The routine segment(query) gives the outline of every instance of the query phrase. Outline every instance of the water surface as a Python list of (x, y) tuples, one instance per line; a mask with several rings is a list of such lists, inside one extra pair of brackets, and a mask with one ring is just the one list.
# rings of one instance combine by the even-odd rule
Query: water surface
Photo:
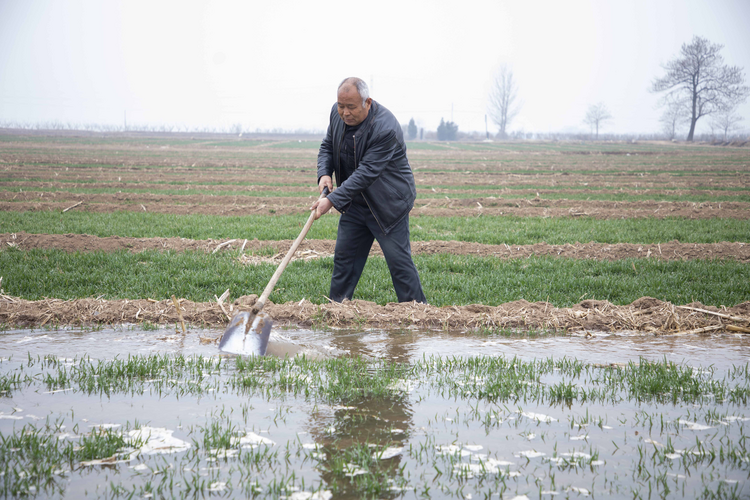
[[(184, 336), (172, 328), (152, 330), (124, 326), (111, 329), (9, 330), (0, 334), (2, 390), (0, 401), (0, 488), (2, 496), (146, 498), (210, 496), (261, 498), (619, 498), (748, 497), (750, 466), (744, 429), (750, 418), (747, 402), (750, 386), (747, 365), (750, 341), (743, 335), (645, 336), (629, 333), (527, 337), (439, 331), (322, 331), (274, 329), (265, 362), (218, 354), (214, 341), (222, 331), (192, 329)], [(84, 458), (83, 443), (118, 438), (124, 442)]]

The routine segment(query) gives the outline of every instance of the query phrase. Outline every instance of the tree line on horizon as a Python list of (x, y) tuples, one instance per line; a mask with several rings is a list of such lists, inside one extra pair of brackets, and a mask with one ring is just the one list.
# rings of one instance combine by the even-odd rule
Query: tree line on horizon
[[(653, 80), (649, 92), (662, 93), (659, 106), (665, 108), (661, 119), (662, 131), (669, 140), (674, 140), (681, 125), (689, 125), (686, 141), (691, 142), (695, 139), (696, 124), (704, 117), (711, 117), (712, 134), (717, 129), (726, 141), (732, 132), (736, 130), (743, 119), (736, 111), (750, 94), (750, 87), (745, 85), (744, 70), (738, 66), (725, 65), (720, 52), (724, 45), (713, 43), (702, 37), (694, 36), (691, 42), (683, 44), (679, 55), (664, 65), (667, 74)], [(514, 118), (519, 114), (522, 104), (518, 98), (518, 85), (512, 69), (507, 65), (502, 65), (493, 79), (489, 97), (488, 114), (498, 129), (497, 138), (506, 139), (510, 137), (508, 130)], [(613, 117), (605, 104), (601, 102), (589, 106), (582, 121), (591, 128), (595, 140), (598, 140), (600, 131)], [(443, 141), (456, 140), (459, 126), (442, 118), (437, 130), (437, 139)], [(407, 137), (413, 140), (416, 136), (416, 126), (412, 117), (407, 130)]]

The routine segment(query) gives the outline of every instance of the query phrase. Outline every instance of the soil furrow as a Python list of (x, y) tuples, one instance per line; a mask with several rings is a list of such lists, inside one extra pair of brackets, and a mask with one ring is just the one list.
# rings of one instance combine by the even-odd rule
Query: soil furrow
[[(470, 242), (435, 241), (412, 241), (412, 252), (417, 255), (437, 254), (441, 253), (485, 257), (492, 256), (505, 259), (538, 256), (602, 260), (616, 260), (630, 258), (646, 258), (666, 260), (720, 259), (750, 262), (750, 244), (739, 242), (724, 242), (708, 244), (684, 243), (673, 241), (658, 244), (598, 243), (593, 242), (558, 245), (539, 243), (531, 245), (493, 245)], [(194, 240), (174, 237), (162, 238), (99, 237), (85, 234), (32, 234), (22, 233), (0, 233), (0, 247), (12, 246), (22, 250), (39, 249), (58, 249), (72, 252), (109, 251), (127, 250), (133, 252), (148, 250), (171, 251), (197, 251), (212, 252), (227, 240)], [(261, 257), (253, 254), (268, 255), (270, 249), (276, 254), (285, 254), (293, 240), (263, 241), (238, 239), (234, 242), (220, 247), (218, 252), (238, 252), (244, 243), (243, 261), (247, 263), (268, 262), (280, 262), (281, 257)], [(324, 257), (333, 255), (335, 240), (311, 240), (301, 242), (296, 259), (306, 259)], [(376, 241), (370, 255), (383, 256)]]
[[(646, 218), (661, 218), (672, 217), (694, 219), (727, 218), (745, 220), (750, 219), (750, 203), (738, 202), (708, 202), (702, 203), (657, 201), (632, 202), (628, 201), (622, 202), (587, 200), (538, 200), (499, 198), (470, 198), (449, 200), (436, 198), (432, 199), (418, 199), (412, 212), (412, 216), (466, 217), (487, 216), (548, 217), (590, 217), (599, 219)], [(84, 202), (75, 210), (99, 213), (108, 213), (120, 211), (149, 212), (182, 215), (225, 215), (234, 216), (275, 214), (280, 215), (303, 214), (312, 202), (312, 197), (285, 197), (281, 198), (253, 197), (252, 202), (245, 196), (177, 195), (120, 193), (114, 194), (89, 194), (29, 192), (20, 193), (0, 192), (0, 211), (62, 211), (80, 200)]]

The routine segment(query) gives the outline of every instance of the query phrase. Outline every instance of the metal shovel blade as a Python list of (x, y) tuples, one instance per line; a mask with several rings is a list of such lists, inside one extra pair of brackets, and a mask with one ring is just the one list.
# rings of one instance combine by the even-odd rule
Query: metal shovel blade
[(222, 337), (219, 345), (219, 349), (224, 352), (243, 355), (256, 355), (261, 356), (265, 355), (271, 329), (273, 322), (269, 315), (264, 312), (261, 312), (254, 316), (249, 312), (241, 312), (236, 314), (226, 329)]

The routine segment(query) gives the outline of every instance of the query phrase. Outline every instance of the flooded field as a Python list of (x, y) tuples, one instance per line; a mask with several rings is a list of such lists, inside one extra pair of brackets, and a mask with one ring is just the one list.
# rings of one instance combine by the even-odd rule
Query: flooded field
[(113, 329), (6, 330), (2, 335), (0, 370), (0, 494), (5, 497), (128, 498), (232, 497), (305, 499), (318, 498), (747, 498), (750, 465), (744, 428), (748, 419), (750, 339), (746, 335), (648, 336), (624, 333), (583, 336), (539, 334), (506, 336), (442, 331), (336, 331), (274, 330), (266, 358), (219, 356), (214, 340), (219, 330), (191, 330), (185, 337), (171, 328), (149, 329), (123, 326)]

